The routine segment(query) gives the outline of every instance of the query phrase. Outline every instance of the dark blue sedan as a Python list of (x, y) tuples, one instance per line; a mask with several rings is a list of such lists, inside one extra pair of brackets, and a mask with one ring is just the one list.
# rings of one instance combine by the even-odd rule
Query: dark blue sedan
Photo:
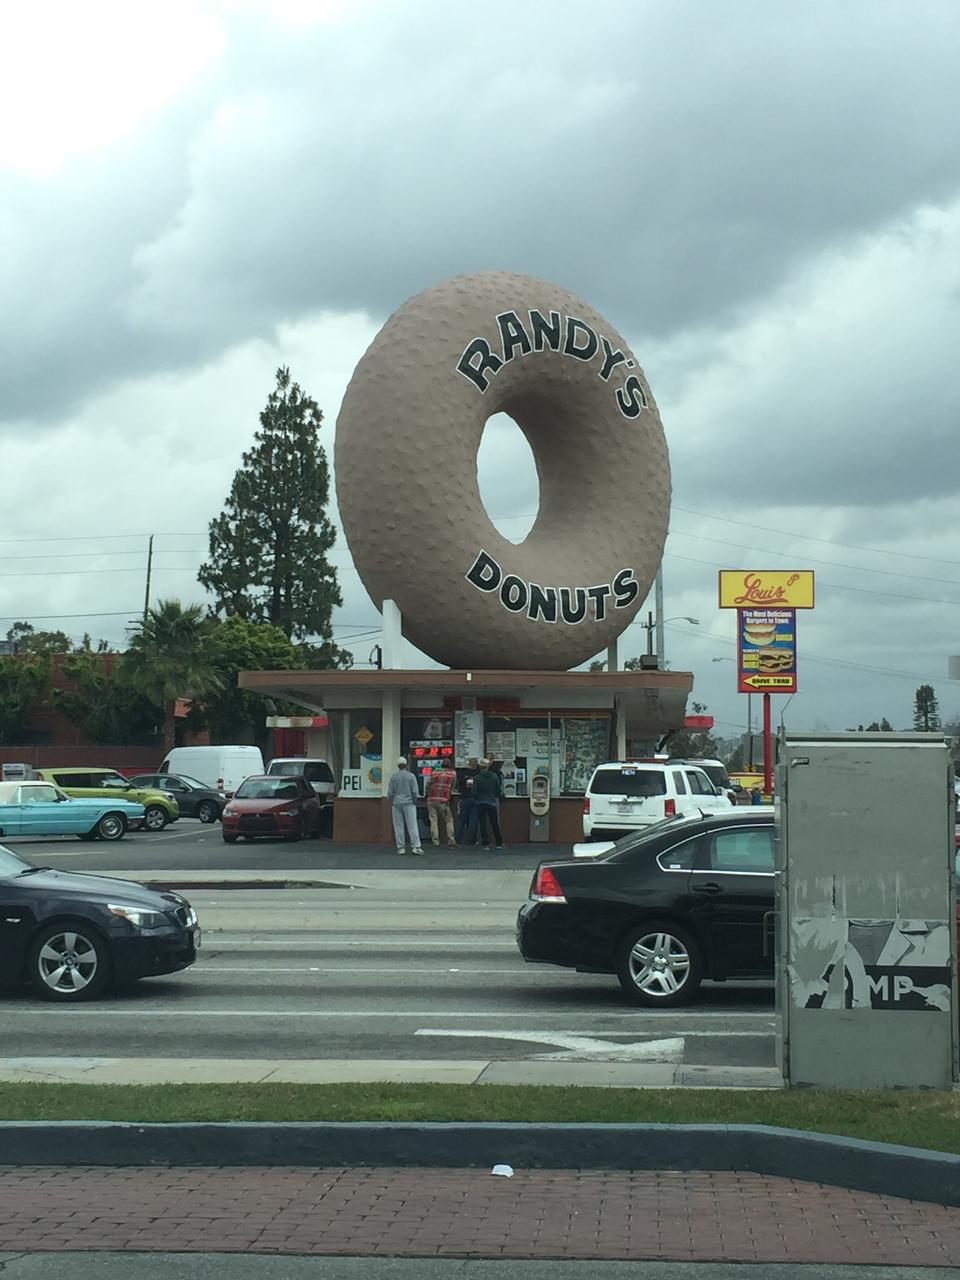
[(15, 987), (29, 983), (40, 998), (70, 1004), (100, 995), (108, 985), (180, 971), (195, 963), (202, 936), (195, 911), (185, 899), (174, 892), (153, 890), (135, 882), (33, 866), (0, 844), (0, 986)]

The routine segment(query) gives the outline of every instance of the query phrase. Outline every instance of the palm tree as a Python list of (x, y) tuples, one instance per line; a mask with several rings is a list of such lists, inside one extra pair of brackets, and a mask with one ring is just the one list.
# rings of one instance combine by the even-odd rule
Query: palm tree
[(223, 682), (206, 656), (206, 641), (215, 621), (204, 614), (202, 606), (183, 606), (176, 600), (162, 600), (146, 614), (131, 639), (130, 646), (123, 659), (123, 677), (162, 710), (164, 750), (175, 747), (175, 712), (177, 699), (185, 697), (197, 698), (220, 690)]

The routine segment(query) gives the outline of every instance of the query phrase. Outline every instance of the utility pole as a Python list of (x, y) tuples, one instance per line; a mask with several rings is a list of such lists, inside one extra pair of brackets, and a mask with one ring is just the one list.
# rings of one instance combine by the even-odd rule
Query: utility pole
[(148, 546), (148, 554), (146, 572), (145, 597), (144, 606), (143, 621), (146, 625), (149, 609), (151, 584), (154, 535), (150, 535)]

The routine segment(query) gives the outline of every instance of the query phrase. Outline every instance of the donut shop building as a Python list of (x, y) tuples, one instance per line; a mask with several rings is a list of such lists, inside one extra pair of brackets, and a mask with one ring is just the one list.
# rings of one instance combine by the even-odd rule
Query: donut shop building
[(693, 675), (678, 671), (479, 671), (430, 669), (366, 671), (345, 670), (251, 671), (240, 674), (240, 686), (263, 696), (293, 704), (314, 716), (327, 716), (322, 742), (309, 742), (308, 754), (322, 754), (329, 760), (339, 784), (334, 810), (333, 839), (343, 843), (388, 843), (394, 838), (385, 784), (399, 756), (404, 754), (421, 780), (438, 761), (453, 761), (461, 779), (470, 762), (485, 756), (499, 763), (504, 786), (500, 823), (507, 843), (523, 843), (529, 839), (529, 784), (533, 774), (548, 774), (551, 783), (550, 840), (571, 843), (582, 838), (583, 793), (597, 763), (650, 753), (667, 733), (682, 728)]

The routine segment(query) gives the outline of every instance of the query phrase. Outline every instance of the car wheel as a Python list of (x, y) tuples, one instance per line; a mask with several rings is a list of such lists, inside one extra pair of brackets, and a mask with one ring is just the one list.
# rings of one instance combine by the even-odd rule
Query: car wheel
[(653, 921), (633, 930), (622, 940), (617, 953), (617, 975), (624, 990), (635, 1004), (659, 1007), (678, 1005), (690, 1001), (702, 981), (702, 963), (696, 942), (689, 933), (671, 923)]
[(294, 830), (285, 833), (284, 838), (286, 842), (297, 842), (301, 840), (303, 835), (303, 827), (299, 827)]
[(121, 839), (126, 832), (127, 824), (124, 816), (119, 813), (108, 813), (100, 819), (95, 828), (96, 835), (103, 840), (112, 841)]
[(198, 806), (197, 813), (197, 817), (202, 824), (211, 824), (215, 822), (219, 815), (219, 808), (213, 801), (202, 801)]
[(159, 805), (151, 805), (146, 808), (144, 816), (144, 829), (151, 831), (162, 831), (168, 822), (168, 816), (165, 810)]
[(235, 844), (238, 838), (237, 835), (224, 832), (222, 836), (223, 841), (228, 844)]
[(92, 998), (101, 992), (109, 977), (109, 963), (106, 945), (96, 930), (87, 925), (59, 924), (45, 927), (34, 940), (29, 953), (29, 978), (36, 992), (43, 999), (58, 1002), (74, 1002)]

